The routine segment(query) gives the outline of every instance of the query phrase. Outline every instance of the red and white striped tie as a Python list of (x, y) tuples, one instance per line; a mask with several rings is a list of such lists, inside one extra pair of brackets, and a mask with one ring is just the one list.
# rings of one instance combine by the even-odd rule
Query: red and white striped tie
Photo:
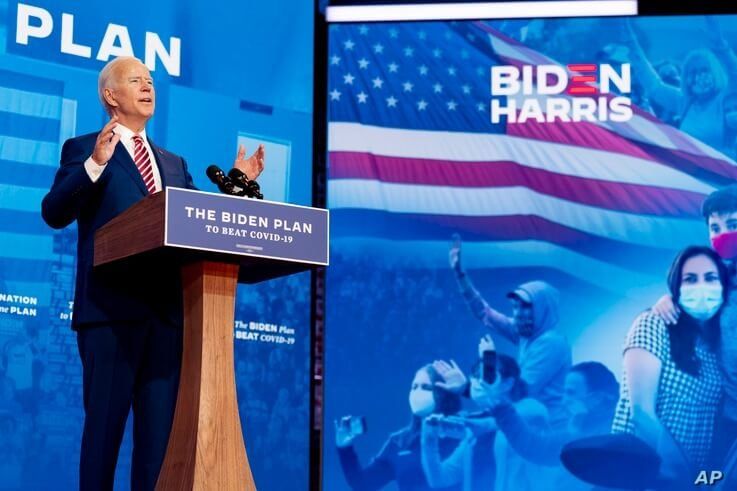
[(152, 194), (156, 192), (156, 187), (154, 177), (153, 168), (149, 153), (143, 142), (142, 136), (137, 135), (133, 135), (134, 147), (134, 161), (142, 177), (149, 194)]

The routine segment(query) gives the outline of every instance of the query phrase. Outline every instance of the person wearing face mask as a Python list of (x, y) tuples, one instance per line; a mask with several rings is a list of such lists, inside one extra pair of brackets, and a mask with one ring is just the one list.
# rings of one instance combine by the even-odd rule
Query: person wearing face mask
[[(630, 63), (630, 50), (627, 46), (616, 43), (609, 43), (596, 53), (594, 58), (597, 64), (608, 64), (614, 66), (618, 66)], [(629, 91), (625, 96), (630, 98), (632, 104), (645, 111), (655, 114), (653, 107), (647, 96), (647, 92), (636, 77), (631, 82), (631, 86)], [(610, 88), (612, 95), (619, 96), (625, 95), (618, 90), (615, 86)]]
[(702, 142), (723, 153), (731, 155), (732, 146), (725, 146), (725, 135), (723, 98), (737, 81), (737, 57), (723, 37), (717, 19), (708, 15), (705, 19), (704, 37), (709, 41), (710, 49), (698, 49), (690, 52), (683, 63), (680, 88), (666, 82), (649, 61), (639, 42), (629, 19), (624, 20), (625, 26), (624, 32), (625, 42), (629, 45), (633, 72), (637, 73), (647, 94), (648, 99), (660, 107), (672, 108), (677, 111), (680, 129)]
[(639, 315), (630, 329), (625, 342), (623, 382), (612, 428), (613, 433), (633, 433), (656, 451), (662, 460), (660, 471), (662, 478), (676, 483), (691, 482), (694, 470), (706, 468), (711, 447), (715, 420), (722, 391), (722, 379), (718, 362), (721, 308), (728, 295), (729, 277), (727, 269), (716, 252), (707, 247), (691, 246), (682, 251), (675, 259), (668, 274), (668, 286), (673, 299), (683, 311), (675, 324), (666, 325), (661, 317), (649, 310)]
[[(345, 417), (335, 422), (336, 442), (340, 464), (348, 485), (355, 491), (366, 491), (377, 490), (392, 482), (396, 483), (398, 491), (427, 491), (433, 488), (428, 483), (422, 468), (420, 452), (420, 439), (423, 419), (434, 414), (445, 415), (457, 414), (461, 406), (460, 396), (441, 387), (444, 380), (433, 365), (426, 365), (416, 372), (409, 394), (408, 400), (412, 415), (408, 426), (390, 435), (383, 447), (366, 467), (362, 467), (352, 444), (360, 434), (351, 423), (352, 417)], [(450, 454), (459, 443), (457, 439), (444, 439), (439, 440), (440, 453), (444, 456)], [(461, 491), (460, 486), (449, 486), (441, 488), (447, 491)]]
[[(728, 267), (730, 279), (730, 288), (728, 299), (721, 312), (720, 323), (719, 363), (724, 383), (724, 394), (716, 424), (712, 449), (711, 463), (718, 465), (723, 461), (730, 448), (737, 440), (737, 288), (736, 266), (737, 250), (737, 185), (731, 185), (711, 193), (702, 204), (702, 213), (707, 225), (709, 237), (712, 247)], [(652, 311), (660, 317), (666, 325), (676, 325), (684, 309), (667, 293), (652, 307)]]
[[(671, 86), (677, 88), (682, 85), (680, 67), (674, 60), (662, 60), (655, 63), (653, 67), (663, 83)], [(680, 127), (680, 115), (677, 108), (664, 106), (653, 101), (650, 101), (652, 111), (658, 119), (667, 124), (676, 127)]]
[(729, 92), (723, 99), (724, 129), (724, 146), (730, 149), (727, 155), (734, 159), (737, 158), (737, 92)]
[(500, 335), (518, 348), (516, 359), (521, 371), (521, 377), (527, 386), (529, 396), (542, 402), (547, 408), (553, 421), (559, 420), (562, 416), (560, 405), (565, 377), (571, 365), (571, 350), (567, 339), (557, 331), (559, 300), (559, 293), (555, 288), (543, 281), (533, 281), (522, 284), (506, 295), (512, 306), (512, 315), (508, 316), (491, 307), (474, 287), (461, 263), (461, 241), (457, 235), (449, 253), (449, 262), (457, 281), (462, 294), (472, 312), (491, 332), (493, 336)]
[[(463, 482), (464, 490), (494, 489), (498, 491), (521, 491), (539, 489), (539, 483), (549, 475), (549, 471), (524, 459), (509, 443), (505, 434), (498, 431), (499, 427), (495, 415), (496, 408), (507, 405), (518, 415), (523, 425), (533, 432), (545, 432), (548, 428), (548, 411), (542, 403), (527, 396), (527, 387), (521, 376), (520, 368), (514, 359), (503, 354), (495, 353), (495, 374), (493, 383), (485, 382), (483, 364), (467, 379), (454, 362), (448, 363), (439, 360), (435, 365), (446, 381), (445, 386), (450, 390), (468, 395), (483, 412), (472, 417), (462, 415), (443, 418), (446, 422), (463, 425), (467, 430), (466, 437), (453, 453), (443, 460), (439, 455), (436, 442), (432, 435), (430, 420), (426, 420), (423, 430), (423, 467), (430, 483), (440, 485)], [(479, 358), (483, 360), (483, 351), (495, 352), (495, 346), (490, 336), (485, 336), (479, 343)], [(490, 452), (485, 451), (484, 444), (492, 447)], [(488, 472), (493, 471), (490, 486)], [(486, 456), (485, 461), (480, 461), (479, 456)]]
[(563, 407), (568, 418), (565, 425), (546, 429), (542, 431), (529, 425), (512, 404), (500, 404), (492, 411), (499, 429), (503, 433), (512, 449), (527, 461), (555, 469), (550, 475), (551, 483), (555, 483), (550, 489), (583, 490), (592, 487), (576, 478), (561, 466), (560, 456), (563, 448), (569, 442), (590, 436), (607, 434), (610, 430), (619, 393), (619, 385), (611, 371), (599, 362), (583, 362), (573, 366), (566, 377), (563, 401)]

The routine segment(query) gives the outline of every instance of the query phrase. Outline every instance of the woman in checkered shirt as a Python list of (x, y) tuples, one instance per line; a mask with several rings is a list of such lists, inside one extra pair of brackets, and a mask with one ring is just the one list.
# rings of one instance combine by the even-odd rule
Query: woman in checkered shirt
[(624, 371), (620, 397), (614, 419), (613, 431), (634, 433), (656, 449), (662, 459), (661, 476), (681, 482), (694, 475), (692, 471), (705, 465), (712, 441), (713, 426), (722, 390), (722, 382), (716, 355), (720, 339), (719, 318), (722, 306), (726, 301), (729, 277), (726, 267), (713, 249), (693, 246), (682, 251), (672, 264), (668, 277), (668, 285), (673, 299), (684, 311), (676, 324), (667, 326), (660, 317), (648, 310), (637, 317), (628, 333), (624, 349)]

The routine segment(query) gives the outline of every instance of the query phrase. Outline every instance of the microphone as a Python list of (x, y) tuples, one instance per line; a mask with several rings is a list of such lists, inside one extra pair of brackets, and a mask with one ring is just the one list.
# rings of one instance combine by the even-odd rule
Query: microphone
[(260, 185), (254, 180), (249, 180), (245, 174), (240, 170), (236, 168), (232, 168), (228, 173), (228, 177), (244, 190), (244, 194), (249, 197), (259, 199), (263, 199), (263, 195), (260, 191)]
[(236, 195), (238, 194), (232, 181), (225, 174), (222, 169), (215, 165), (211, 165), (206, 170), (206, 174), (211, 181), (215, 184), (222, 193), (232, 195)]
[(228, 172), (228, 176), (231, 180), (235, 182), (241, 187), (245, 189), (248, 185), (249, 181), (245, 173), (234, 167)]

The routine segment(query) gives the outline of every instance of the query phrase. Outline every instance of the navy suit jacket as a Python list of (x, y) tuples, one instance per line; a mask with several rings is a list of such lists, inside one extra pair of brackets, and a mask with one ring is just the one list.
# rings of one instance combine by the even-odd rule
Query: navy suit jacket
[[(122, 267), (101, 270), (93, 269), (94, 234), (103, 225), (149, 194), (132, 159), (122, 143), (118, 143), (112, 157), (97, 182), (92, 183), (83, 164), (92, 154), (98, 133), (68, 139), (62, 147), (60, 166), (52, 186), (42, 203), (42, 217), (52, 228), (64, 228), (76, 219), (78, 226), (77, 272), (72, 325), (74, 329), (87, 325), (143, 320), (155, 316), (181, 324), (182, 314), (182, 298), (180, 274), (177, 265), (144, 260)], [(164, 186), (195, 189), (184, 159), (156, 146), (149, 140)]]

